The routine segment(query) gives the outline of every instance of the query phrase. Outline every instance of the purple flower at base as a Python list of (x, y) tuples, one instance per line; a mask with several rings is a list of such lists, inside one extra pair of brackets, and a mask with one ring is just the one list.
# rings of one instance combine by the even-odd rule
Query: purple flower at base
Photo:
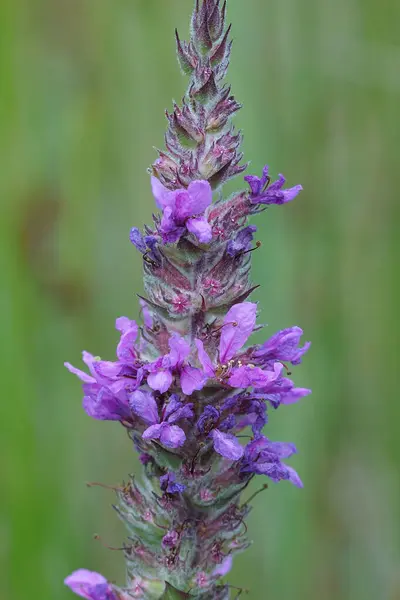
[(147, 441), (152, 440), (159, 440), (161, 444), (169, 448), (176, 448), (181, 446), (185, 443), (186, 435), (182, 429), (174, 424), (179, 420), (184, 419), (189, 419), (194, 416), (193, 409), (193, 404), (184, 405), (176, 396), (171, 396), (169, 403), (163, 408), (162, 416), (160, 421), (157, 404), (151, 393), (137, 390), (130, 397), (130, 406), (133, 413), (150, 425), (142, 434), (142, 438)]
[(228, 361), (233, 358), (237, 351), (241, 349), (248, 339), (253, 331), (256, 323), (256, 318), (257, 304), (248, 302), (235, 304), (228, 312), (224, 319), (220, 342), (220, 362), (224, 364)]
[(281, 459), (288, 458), (297, 452), (296, 447), (292, 444), (277, 442), (272, 442), (262, 435), (251, 442), (246, 446), (241, 466), (241, 472), (245, 474), (252, 473), (268, 476), (272, 481), (277, 482), (281, 480), (288, 480), (298, 487), (303, 487), (301, 480), (294, 469), (281, 462)]
[(177, 482), (176, 481), (176, 476), (174, 472), (170, 472), (160, 477), (160, 487), (162, 491), (166, 493), (171, 495), (183, 493), (186, 488), (186, 486)]
[(254, 225), (250, 225), (239, 231), (234, 239), (229, 241), (227, 245), (227, 254), (233, 258), (249, 250), (254, 237), (254, 233), (257, 231), (257, 227)]
[(286, 362), (290, 362), (294, 365), (300, 364), (302, 356), (307, 352), (311, 345), (309, 341), (301, 348), (298, 347), (303, 331), (300, 327), (296, 327), (287, 328), (278, 332), (258, 348), (254, 353), (254, 357), (264, 362), (274, 360), (278, 360)]
[(263, 173), (261, 178), (251, 175), (244, 178), (248, 183), (251, 189), (250, 198), (250, 202), (253, 204), (262, 204), (266, 205), (275, 204), (280, 205), (288, 202), (294, 199), (299, 193), (303, 189), (301, 184), (285, 190), (282, 189), (286, 181), (283, 175), (280, 174), (277, 181), (270, 183), (269, 170), (268, 164), (263, 168)]
[(152, 189), (157, 205), (163, 212), (160, 228), (160, 232), (163, 239), (164, 243), (176, 243), (186, 231), (191, 233), (202, 243), (209, 243), (212, 238), (212, 231), (207, 219), (203, 216), (206, 209), (212, 202), (212, 192), (211, 187), (208, 181), (202, 180), (192, 181), (189, 185), (187, 189), (182, 188), (177, 190), (171, 191), (166, 188), (154, 175), (151, 180)]
[(86, 570), (87, 569), (79, 569), (67, 577), (64, 582), (73, 592), (80, 596), (89, 600), (117, 600), (117, 597), (113, 591), (112, 587), (104, 577), (98, 573)]

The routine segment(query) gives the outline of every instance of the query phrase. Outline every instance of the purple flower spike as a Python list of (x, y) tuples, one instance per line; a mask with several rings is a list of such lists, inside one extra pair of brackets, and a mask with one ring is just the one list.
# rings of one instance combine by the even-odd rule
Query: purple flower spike
[(182, 236), (186, 230), (191, 233), (202, 243), (209, 243), (212, 238), (212, 230), (207, 220), (203, 215), (204, 211), (212, 204), (212, 192), (211, 187), (208, 181), (202, 180), (192, 181), (189, 185), (187, 189), (182, 188), (172, 191), (165, 188), (159, 180), (153, 176), (152, 179), (152, 190), (158, 207), (163, 210), (163, 214), (160, 229), (161, 234), (165, 243), (176, 243)]
[(297, 388), (290, 378), (291, 365), (298, 365), (311, 344), (301, 344), (302, 329), (294, 327), (279, 331), (263, 344), (248, 342), (257, 328), (257, 306), (250, 295), (258, 288), (251, 275), (252, 251), (262, 244), (254, 239), (257, 229), (248, 219), (267, 215), (266, 206), (290, 202), (301, 190), (301, 185), (286, 189), (283, 175), (271, 183), (267, 165), (260, 176), (246, 176), (250, 188), (238, 190), (226, 198), (225, 182), (244, 172), (241, 132), (236, 130), (231, 118), (241, 108), (225, 78), (232, 46), (226, 0), (195, 0), (188, 41), (176, 34), (177, 53), (181, 69), (190, 79), (181, 103), (165, 113), (168, 121), (165, 143), (148, 172), (157, 209), (150, 224), (130, 230), (130, 242), (142, 255), (144, 299), (140, 296), (139, 323), (122, 316), (115, 321), (119, 336), (115, 360), (109, 361), (83, 352), (84, 370), (65, 364), (83, 385), (83, 409), (94, 419), (117, 422), (124, 427), (140, 460), (143, 478), (131, 476), (117, 491), (118, 513), (128, 528), (129, 545), (123, 548), (126, 561), (127, 587), (119, 589), (99, 574), (80, 569), (65, 580), (71, 589), (86, 600), (120, 600), (187, 597), (222, 600), (229, 596), (229, 587), (219, 580), (230, 572), (234, 555), (248, 547), (246, 518), (251, 506), (241, 496), (254, 476), (263, 475), (275, 482), (283, 480), (302, 488), (302, 482), (295, 470), (286, 464), (296, 451), (295, 445), (272, 441), (263, 435), (272, 418), (284, 417), (286, 410), (274, 411), (282, 404), (291, 405), (310, 393), (308, 388)]
[(257, 306), (255, 303), (245, 302), (233, 306), (228, 312), (224, 320), (220, 341), (220, 362), (224, 364), (228, 361), (233, 358), (237, 351), (241, 349), (248, 339), (253, 331), (256, 323), (256, 316)]
[(294, 199), (303, 189), (301, 184), (285, 190), (282, 189), (286, 181), (283, 175), (279, 175), (278, 180), (271, 184), (270, 183), (270, 179), (268, 174), (269, 170), (268, 166), (265, 166), (263, 170), (263, 174), (261, 178), (254, 176), (246, 176), (245, 180), (249, 183), (251, 191), (250, 196), (250, 202), (253, 204), (263, 204), (265, 205), (276, 204), (280, 205), (288, 202)]
[(111, 600), (116, 599), (111, 586), (103, 576), (98, 573), (86, 570), (87, 569), (79, 569), (67, 577), (64, 582), (73, 592), (80, 596), (89, 600)]

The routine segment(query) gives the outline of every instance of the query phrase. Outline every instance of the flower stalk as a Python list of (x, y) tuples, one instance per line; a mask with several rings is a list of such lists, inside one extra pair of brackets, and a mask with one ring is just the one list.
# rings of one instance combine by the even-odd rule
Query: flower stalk
[(65, 583), (80, 596), (94, 600), (171, 599), (228, 600), (231, 588), (223, 580), (230, 570), (234, 556), (248, 547), (246, 518), (251, 509), (250, 500), (243, 503), (242, 494), (256, 474), (275, 482), (286, 480), (302, 488), (298, 473), (284, 461), (297, 452), (293, 444), (272, 441), (263, 434), (270, 410), (295, 402), (310, 393), (308, 389), (296, 388), (287, 373), (289, 364), (297, 366), (310, 345), (299, 346), (302, 330), (296, 326), (279, 332), (262, 344), (246, 345), (251, 335), (257, 328), (257, 304), (248, 300), (255, 287), (250, 280), (251, 252), (261, 244), (253, 242), (257, 226), (248, 224), (248, 219), (269, 205), (289, 202), (300, 192), (301, 186), (285, 189), (283, 175), (272, 184), (266, 166), (261, 177), (245, 176), (249, 187), (226, 200), (221, 194), (213, 201), (214, 191), (229, 179), (245, 171), (240, 149), (241, 135), (235, 131), (231, 120), (240, 107), (223, 81), (228, 67), (231, 45), (226, 19), (226, 3), (219, 0), (197, 0), (193, 11), (190, 42), (183, 42), (176, 32), (178, 61), (190, 80), (183, 103), (167, 115), (166, 146), (150, 169), (152, 193), (160, 213), (154, 216), (152, 226), (131, 229), (130, 240), (143, 256), (145, 297), (141, 298), (142, 325), (126, 317), (117, 318), (116, 327), (120, 335), (115, 361), (104, 361), (84, 351), (83, 358), (89, 374), (66, 363), (67, 368), (81, 379), (84, 393), (83, 408), (94, 419), (119, 421), (128, 432), (143, 466), (142, 483), (133, 478), (115, 490), (118, 500), (116, 511), (127, 527), (128, 537), (124, 549), (127, 571), (127, 586), (117, 587), (99, 574), (82, 569), (67, 577)]

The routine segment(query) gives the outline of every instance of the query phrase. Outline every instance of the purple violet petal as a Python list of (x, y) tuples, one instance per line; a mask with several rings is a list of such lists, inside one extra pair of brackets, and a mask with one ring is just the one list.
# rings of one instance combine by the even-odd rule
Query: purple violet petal
[(213, 439), (214, 443), (214, 448), (217, 453), (224, 457), (233, 461), (237, 461), (242, 457), (244, 453), (244, 449), (234, 435), (220, 432), (218, 429), (214, 429), (210, 434)]
[(185, 395), (190, 396), (195, 390), (199, 391), (202, 390), (208, 378), (203, 373), (200, 369), (195, 368), (188, 365), (186, 365), (181, 372), (180, 381), (182, 390)]
[(147, 379), (148, 384), (152, 389), (161, 393), (165, 393), (170, 387), (173, 381), (173, 377), (171, 371), (161, 369), (161, 370), (148, 374)]
[(155, 424), (159, 422), (159, 417), (157, 404), (153, 396), (150, 392), (145, 392), (137, 390), (132, 393), (129, 398), (129, 402), (132, 412), (141, 418), (147, 423), (151, 424)]
[(253, 331), (256, 323), (256, 318), (257, 304), (248, 302), (244, 302), (235, 305), (230, 309), (225, 317), (220, 340), (220, 361), (224, 364), (231, 359), (235, 355), (237, 351), (241, 349), (248, 339)]
[(186, 226), (189, 232), (196, 236), (200, 243), (207, 243), (211, 242), (212, 238), (212, 229), (206, 218), (202, 217), (197, 218), (191, 218), (186, 222)]
[(209, 378), (213, 378), (215, 376), (215, 372), (214, 367), (210, 358), (206, 351), (205, 351), (203, 342), (199, 339), (196, 338), (195, 341), (198, 353), (198, 357), (201, 364), (204, 372)]

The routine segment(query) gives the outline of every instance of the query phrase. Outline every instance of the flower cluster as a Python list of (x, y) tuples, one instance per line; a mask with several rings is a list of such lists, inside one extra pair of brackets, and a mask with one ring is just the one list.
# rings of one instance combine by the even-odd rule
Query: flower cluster
[[(117, 489), (118, 503), (116, 510), (129, 529), (129, 544), (124, 547), (128, 576), (127, 587), (119, 588), (97, 573), (79, 569), (64, 581), (78, 595), (92, 600), (163, 599), (195, 598), (217, 600), (229, 599), (229, 587), (220, 581), (231, 569), (233, 555), (248, 546), (244, 521), (250, 506), (241, 503), (240, 495), (255, 475), (263, 475), (273, 482), (286, 480), (302, 488), (300, 476), (285, 461), (297, 452), (294, 444), (272, 441), (263, 434), (270, 410), (293, 403), (310, 393), (309, 389), (296, 387), (290, 377), (289, 366), (299, 365), (310, 344), (301, 345), (302, 330), (296, 326), (278, 332), (261, 344), (250, 344), (252, 334), (262, 328), (257, 323), (258, 305), (248, 299), (255, 288), (250, 281), (251, 254), (257, 229), (247, 221), (266, 205), (287, 203), (301, 191), (301, 185), (285, 189), (283, 175), (272, 184), (266, 166), (261, 177), (245, 176), (250, 187), (226, 200), (213, 201), (214, 188), (241, 171), (238, 138), (229, 119), (239, 106), (220, 83), (226, 69), (230, 47), (225, 26), (225, 6), (216, 0), (204, 0), (194, 8), (191, 43), (186, 44), (177, 37), (178, 55), (182, 67), (192, 78), (182, 110), (175, 105), (173, 115), (168, 115), (167, 152), (162, 152), (151, 171), (151, 189), (160, 214), (154, 216), (153, 226), (131, 229), (130, 240), (143, 256), (145, 297), (141, 298), (142, 324), (123, 316), (117, 319), (116, 328), (120, 335), (113, 362), (83, 352), (86, 372), (66, 363), (66, 367), (82, 381), (84, 409), (93, 419), (118, 421), (128, 432), (143, 465), (144, 485), (133, 480)], [(190, 151), (180, 141), (191, 138)]]

